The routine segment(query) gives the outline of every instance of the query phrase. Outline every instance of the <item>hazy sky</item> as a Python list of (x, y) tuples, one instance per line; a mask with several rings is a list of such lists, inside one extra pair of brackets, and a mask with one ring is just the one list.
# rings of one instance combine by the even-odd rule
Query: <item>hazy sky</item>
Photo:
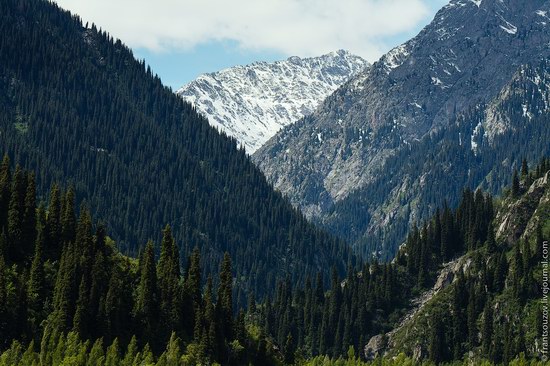
[(60, 6), (80, 15), (84, 22), (94, 23), (131, 47), (138, 58), (143, 58), (162, 79), (164, 83), (176, 88), (195, 78), (198, 74), (253, 61), (271, 61), (295, 55), (300, 57), (321, 55), (338, 49), (346, 49), (373, 62), (390, 49), (413, 36), (432, 19), (438, 9), (446, 4), (447, 0), (212, 0), (56, 0)]

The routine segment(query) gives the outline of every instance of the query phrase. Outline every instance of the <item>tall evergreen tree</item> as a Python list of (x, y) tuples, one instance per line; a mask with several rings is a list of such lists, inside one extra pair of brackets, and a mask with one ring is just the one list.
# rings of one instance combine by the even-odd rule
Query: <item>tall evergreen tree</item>
[(483, 314), (482, 342), (482, 351), (484, 355), (490, 355), (492, 346), (493, 334), (493, 312), (492, 303), (489, 298), (487, 302), (486, 302)]
[(17, 165), (14, 174), (9, 205), (7, 229), (8, 227), (8, 241), (9, 245), (8, 252), (9, 258), (14, 261), (20, 262), (24, 259), (23, 230), (24, 204), (26, 192), (26, 178), (25, 174), (19, 165)]
[(63, 248), (55, 283), (53, 303), (54, 312), (51, 316), (54, 326), (61, 331), (66, 331), (70, 330), (74, 314), (76, 297), (78, 293), (75, 262), (74, 243), (67, 242)]
[(283, 359), (285, 363), (285, 364), (290, 365), (294, 364), (295, 352), (294, 343), (292, 335), (289, 333), (286, 338), (285, 344), (284, 347), (284, 354)]
[(487, 232), (487, 239), (485, 244), (486, 246), (486, 250), (489, 255), (494, 253), (496, 249), (495, 233), (494, 230), (493, 222), (492, 222), (488, 225)]
[(75, 240), (76, 232), (75, 199), (74, 187), (69, 187), (64, 198), (61, 216), (61, 237), (63, 243), (68, 242), (72, 242)]
[(43, 206), (38, 208), (37, 218), (38, 218), (36, 227), (37, 233), (35, 244), (34, 253), (27, 287), (28, 299), (29, 315), (31, 326), (34, 334), (39, 334), (39, 324), (45, 315), (44, 311), (45, 293), (46, 287), (45, 279), (44, 262), (45, 228), (45, 210)]
[(186, 281), (186, 285), (187, 289), (193, 300), (195, 307), (201, 306), (201, 278), (200, 255), (200, 250), (196, 247), (195, 247), (191, 256), (190, 261), (189, 269), (187, 275)]
[(161, 327), (166, 333), (167, 338), (172, 331), (177, 329), (181, 319), (179, 318), (181, 307), (180, 274), (179, 252), (174, 240), (170, 226), (167, 225), (164, 230), (159, 261), (157, 267), (157, 273), (160, 307), (160, 312), (162, 324)]
[(529, 172), (528, 165), (526, 159), (523, 159), (522, 161), (521, 172), (521, 176), (522, 178), (526, 178), (528, 176)]
[(477, 346), (477, 322), (476, 299), (476, 293), (474, 284), (470, 282), (469, 288), (468, 301), (467, 314), (468, 336), (468, 343), (471, 349)]
[(50, 192), (46, 226), (47, 230), (47, 245), (45, 253), (47, 254), (47, 258), (56, 259), (60, 257), (62, 248), (61, 225), (61, 194), (59, 186), (57, 184), (53, 184)]
[(512, 178), (512, 197), (518, 197), (520, 192), (520, 184), (517, 170), (514, 170)]
[(220, 315), (220, 327), (221, 327), (223, 336), (227, 339), (233, 339), (233, 323), (232, 319), (233, 313), (233, 298), (232, 294), (233, 288), (233, 279), (231, 267), (231, 259), (228, 253), (226, 251), (221, 265), (220, 276), (220, 282), (218, 292), (218, 297), (217, 308)]
[(2, 162), (0, 166), (0, 229), (3, 229), (7, 224), (7, 214), (10, 200), (11, 196), (11, 177), (10, 160), (8, 155), (4, 155)]
[(36, 235), (36, 186), (34, 173), (28, 173), (27, 180), (25, 198), (24, 203), (22, 223), (22, 239), (21, 243), (23, 246), (22, 251), (27, 254), (23, 254), (23, 257), (28, 257), (28, 254), (33, 252), (33, 249), (35, 245)]
[(433, 323), (431, 327), (429, 352), (430, 360), (437, 364), (445, 361), (446, 355), (446, 345), (444, 328), (439, 315), (435, 315), (433, 318)]
[(150, 344), (154, 343), (154, 336), (157, 328), (158, 310), (157, 279), (154, 254), (154, 246), (151, 240), (146, 245), (143, 257), (144, 263), (140, 264), (141, 269), (140, 280), (138, 288), (134, 312), (136, 317), (139, 321), (141, 326), (141, 332), (143, 336), (143, 341)]

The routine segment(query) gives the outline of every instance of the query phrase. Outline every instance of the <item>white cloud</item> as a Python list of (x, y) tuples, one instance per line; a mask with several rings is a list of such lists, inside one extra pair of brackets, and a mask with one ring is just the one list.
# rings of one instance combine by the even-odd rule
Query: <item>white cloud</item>
[(417, 27), (432, 11), (427, 3), (433, 0), (215, 0), (56, 0), (59, 5), (80, 15), (84, 21), (93, 22), (132, 47), (149, 49), (155, 51), (185, 50), (206, 42), (231, 40), (236, 42), (241, 48), (259, 51), (268, 50), (275, 51), (288, 55), (312, 56), (342, 48), (361, 55), (372, 61), (378, 58), (388, 48), (384, 40)]

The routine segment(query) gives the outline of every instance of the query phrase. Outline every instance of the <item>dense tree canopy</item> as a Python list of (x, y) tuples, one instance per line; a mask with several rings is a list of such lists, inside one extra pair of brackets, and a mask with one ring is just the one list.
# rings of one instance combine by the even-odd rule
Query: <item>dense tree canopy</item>
[[(137, 255), (148, 239), (160, 240), (158, 228), (170, 223), (173, 236), (180, 247), (182, 263), (196, 245), (200, 248), (205, 273), (217, 270), (225, 252), (240, 260), (234, 264), (239, 290), (235, 301), (244, 303), (247, 291), (259, 294), (274, 288), (277, 279), (290, 275), (294, 281), (303, 282), (306, 276), (333, 265), (342, 273), (353, 257), (346, 245), (311, 225), (279, 193), (275, 192), (242, 150), (237, 149), (235, 141), (220, 134), (162, 83), (143, 62), (135, 60), (130, 49), (93, 25), (83, 27), (79, 18), (61, 10), (53, 3), (41, 0), (7, 0), (0, 3), (0, 147), (22, 166), (36, 172), (37, 192), (43, 199), (54, 182), (73, 183), (72, 199), (77, 207), (85, 198), (92, 212), (106, 222), (110, 234), (124, 253)], [(20, 189), (12, 211), (21, 221), (25, 212), (24, 190)], [(55, 232), (61, 228), (53, 221), (49, 228)], [(18, 187), (29, 184), (18, 177)], [(53, 210), (61, 209), (55, 201)], [(61, 246), (47, 250), (59, 251)]]

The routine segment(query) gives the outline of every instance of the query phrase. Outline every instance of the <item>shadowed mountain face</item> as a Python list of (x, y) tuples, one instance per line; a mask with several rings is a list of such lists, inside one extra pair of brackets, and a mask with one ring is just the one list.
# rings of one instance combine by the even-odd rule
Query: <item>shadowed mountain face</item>
[[(498, 123), (491, 117), (489, 105), (496, 105), (507, 97), (505, 90), (522, 65), (531, 65), (536, 69), (539, 62), (550, 55), (550, 1), (455, 0), (439, 11), (433, 21), (413, 39), (389, 52), (371, 67), (351, 80), (326, 99), (317, 112), (280, 132), (254, 155), (254, 159), (272, 182), (308, 215), (324, 222), (334, 231), (360, 244), (362, 248), (395, 247), (410, 223), (424, 216), (446, 197), (455, 200), (452, 194), (456, 179), (448, 173), (460, 168), (466, 172), (460, 183), (476, 186), (489, 179), (493, 189), (501, 188), (516, 158), (501, 153), (512, 152), (504, 137), (514, 123), (521, 123), (513, 111), (502, 111), (509, 123)], [(419, 150), (425, 161), (429, 161), (455, 142), (459, 145), (456, 153), (461, 157), (449, 160), (449, 166), (440, 168), (448, 178), (435, 181), (434, 167), (424, 164), (421, 169), (404, 174), (411, 151)], [(419, 203), (422, 193), (411, 193), (415, 183), (430, 187), (425, 189), (426, 199)], [(522, 152), (534, 159), (543, 154), (533, 145)], [(472, 149), (472, 135), (484, 137), (485, 146)], [(493, 174), (488, 179), (489, 162), (507, 171)], [(513, 107), (523, 111), (522, 103), (517, 101)], [(534, 133), (529, 128), (515, 133)], [(479, 159), (488, 161), (482, 170)], [(404, 161), (396, 162), (398, 156)], [(541, 100), (548, 96), (540, 95)]]

